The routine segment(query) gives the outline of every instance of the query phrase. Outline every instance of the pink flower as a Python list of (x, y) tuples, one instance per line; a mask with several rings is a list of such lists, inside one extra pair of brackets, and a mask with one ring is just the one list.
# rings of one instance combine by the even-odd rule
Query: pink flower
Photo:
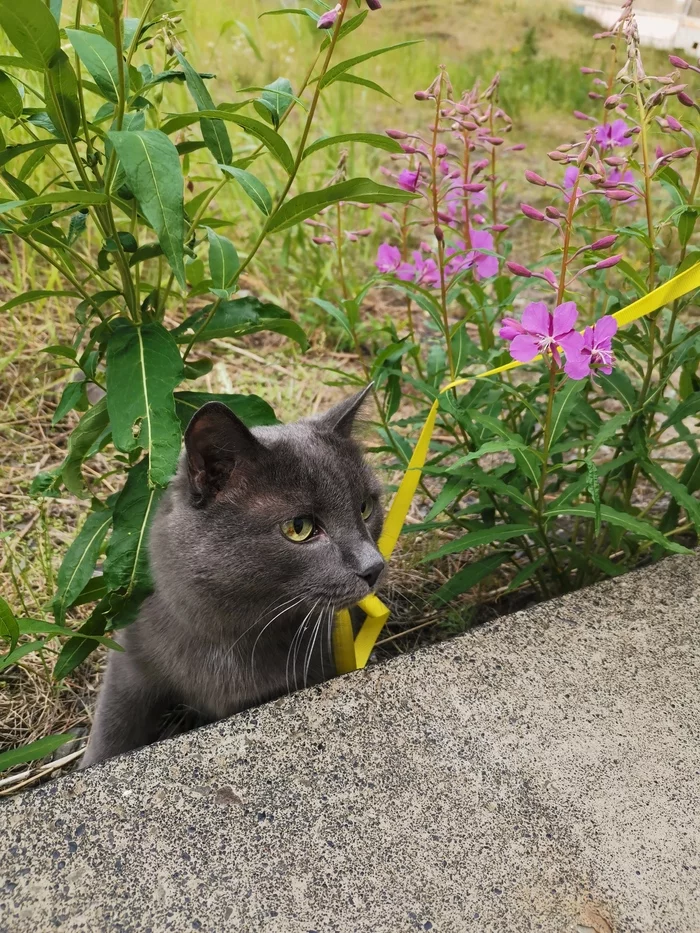
[(397, 179), (397, 184), (403, 189), (412, 193), (417, 191), (421, 178), (421, 171), (420, 166), (414, 171), (407, 169), (402, 170)]
[(474, 249), (467, 257), (474, 270), (475, 278), (482, 279), (490, 278), (498, 274), (498, 260), (496, 256), (488, 255), (479, 250), (485, 250), (494, 251), (494, 243), (493, 236), (488, 231), (482, 230), (472, 230), (470, 233), (471, 244)]
[(405, 281), (410, 280), (404, 277), (410, 269), (415, 275), (415, 283), (421, 285), (437, 286), (440, 281), (439, 271), (435, 261), (431, 258), (425, 259), (420, 251), (418, 250), (413, 252), (414, 265), (405, 264), (407, 268), (402, 270), (401, 266), (397, 272), (397, 276)]
[(593, 325), (586, 328), (583, 334), (575, 333), (567, 338), (566, 346), (567, 360), (565, 366), (565, 372), (573, 379), (577, 380), (586, 378), (593, 371), (599, 370), (609, 376), (615, 363), (615, 358), (611, 348), (611, 341), (618, 328), (617, 320), (611, 316), (604, 316)]
[[(573, 191), (574, 186), (579, 175), (579, 170), (577, 166), (571, 165), (565, 170), (563, 186), (567, 191)], [(576, 193), (577, 198), (581, 196), (582, 192), (581, 188), (577, 186)], [(571, 199), (571, 194), (564, 194), (565, 198), (567, 202)]]
[(398, 248), (387, 243), (384, 243), (379, 246), (375, 264), (378, 270), (383, 273), (390, 273), (396, 271), (401, 262), (401, 255)]
[(341, 5), (337, 4), (334, 8), (323, 13), (317, 21), (316, 25), (318, 29), (329, 29), (333, 27), (341, 11)]
[(632, 139), (624, 135), (631, 129), (626, 122), (620, 118), (611, 123), (597, 126), (595, 130), (595, 140), (603, 149), (618, 146), (625, 146), (631, 144)]
[(512, 358), (520, 362), (529, 362), (539, 354), (551, 353), (556, 366), (562, 365), (558, 347), (566, 349), (568, 342), (575, 333), (573, 327), (578, 316), (575, 302), (564, 302), (556, 307), (552, 315), (543, 302), (535, 302), (528, 305), (524, 310), (521, 323), (511, 318), (504, 319), (499, 335), (504, 339), (511, 341), (510, 352)]

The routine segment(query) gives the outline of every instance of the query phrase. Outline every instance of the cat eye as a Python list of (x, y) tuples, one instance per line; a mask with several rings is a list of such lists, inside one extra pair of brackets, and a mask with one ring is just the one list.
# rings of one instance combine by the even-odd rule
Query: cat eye
[(302, 542), (307, 540), (313, 536), (316, 531), (316, 527), (313, 520), (309, 517), (305, 516), (299, 516), (282, 523), (280, 527), (283, 534), (290, 540), (296, 542)]
[(373, 511), (373, 501), (370, 499), (364, 501), (361, 506), (361, 513), (363, 520), (367, 521), (371, 515)]

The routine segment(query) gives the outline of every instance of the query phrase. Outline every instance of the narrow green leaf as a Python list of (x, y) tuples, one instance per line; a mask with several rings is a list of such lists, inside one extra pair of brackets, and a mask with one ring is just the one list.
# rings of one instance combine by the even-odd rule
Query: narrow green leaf
[(237, 252), (232, 242), (227, 238), (206, 227), (207, 236), (209, 243), (209, 262), (210, 276), (214, 287), (220, 289), (228, 289), (234, 282), (240, 263)]
[(81, 470), (82, 463), (93, 446), (109, 427), (109, 418), (106, 399), (104, 398), (85, 413), (76, 427), (71, 433), (68, 443), (68, 453), (61, 467), (61, 477), (68, 491), (81, 498), (86, 496)]
[(253, 37), (248, 27), (244, 23), (239, 20), (234, 21), (238, 27), (248, 43), (258, 61), (263, 62), (263, 57), (258, 46)]
[(288, 79), (280, 77), (271, 83), (265, 86), (260, 97), (254, 102), (258, 112), (270, 119), (274, 127), (278, 129), (281, 119), (294, 100), (304, 107), (303, 103), (294, 97), (292, 86)]
[(304, 352), (310, 347), (309, 341), (303, 329), (295, 321), (287, 319), (268, 319), (263, 321), (258, 325), (251, 329), (251, 333), (265, 331), (269, 331), (281, 334), (295, 341)]
[[(242, 331), (249, 332), (250, 327), (260, 324), (261, 320), (285, 318), (290, 318), (289, 313), (272, 303), (264, 302), (251, 296), (221, 302), (203, 332), (199, 335), (198, 340), (205, 340), (239, 335)], [(187, 343), (191, 337), (200, 327), (211, 311), (213, 305), (208, 305), (193, 314), (171, 332), (178, 343)]]
[(30, 743), (26, 745), (0, 753), (0, 771), (22, 764), (38, 760), (51, 754), (63, 745), (75, 738), (70, 732), (59, 735), (49, 736)]
[(356, 178), (315, 191), (310, 191), (297, 196), (284, 203), (273, 216), (268, 226), (268, 231), (284, 230), (317, 213), (325, 207), (339, 201), (354, 201), (365, 204), (376, 203), (401, 203), (414, 200), (415, 195), (397, 188), (380, 185), (368, 178)]
[(175, 412), (173, 392), (184, 376), (182, 360), (173, 336), (159, 323), (152, 322), (137, 326), (123, 317), (112, 322), (113, 333), (109, 335), (106, 357), (107, 402), (114, 443), (118, 450), (126, 452), (141, 448), (149, 453), (148, 481), (159, 486), (165, 486), (174, 475), (181, 447), (180, 425)]
[(350, 338), (354, 340), (354, 334), (349, 321), (345, 312), (327, 300), (314, 297), (311, 300), (320, 307), (336, 321)]
[[(77, 633), (66, 641), (61, 650), (54, 665), (53, 676), (55, 680), (60, 680), (66, 677), (96, 649), (98, 644), (98, 639), (104, 636), (107, 618), (99, 605), (82, 625)], [(93, 638), (84, 637), (89, 635)]]
[[(225, 124), (221, 119), (211, 119), (201, 118), (202, 137), (206, 145), (218, 163), (230, 164), (233, 157), (231, 144)], [(201, 77), (180, 52), (176, 50), (175, 54), (184, 72), (187, 85), (191, 95), (200, 111), (215, 111), (215, 105)]]
[(5, 32), (9, 40), (15, 47), (29, 66), (41, 70), (49, 67), (60, 48), (59, 28), (47, 5), (41, 0), (0, 0), (0, 26)]
[(184, 183), (177, 149), (164, 133), (158, 130), (111, 131), (107, 134), (116, 151), (126, 175), (127, 183), (137, 200), (145, 216), (156, 232), (160, 244), (181, 287), (185, 288), (186, 284), (184, 269)]
[(126, 483), (115, 503), (113, 511), (113, 529), (107, 547), (104, 568), (105, 582), (110, 590), (122, 590), (128, 593), (140, 588), (149, 588), (151, 584), (147, 549), (149, 529), (157, 506), (164, 492), (164, 488), (148, 485), (148, 460), (144, 459), (129, 471)]
[(687, 418), (700, 413), (700, 392), (694, 392), (683, 401), (679, 403), (670, 415), (661, 426), (661, 432), (677, 424)]
[(204, 392), (176, 392), (175, 397), (177, 413), (184, 431), (195, 412), (204, 404), (211, 401), (217, 401), (223, 403), (241, 419), (247, 427), (251, 428), (257, 426), (279, 424), (273, 410), (268, 403), (256, 395), (225, 394)]
[(513, 524), (515, 525), (497, 525), (479, 529), (448, 543), (436, 551), (431, 553), (421, 560), (421, 563), (435, 560), (446, 555), (460, 552), (498, 541), (506, 541), (512, 538), (536, 534), (537, 530), (534, 526)]
[(370, 59), (389, 52), (416, 44), (423, 40), (408, 40), (386, 47), (370, 51), (346, 60), (337, 64), (326, 72), (319, 82), (319, 87), (324, 88), (330, 85), (351, 68)]
[(54, 125), (60, 132), (62, 136), (67, 135), (71, 139), (75, 137), (80, 126), (80, 111), (77, 79), (71, 63), (65, 52), (59, 50), (52, 59), (50, 66), (45, 72), (44, 92), (48, 116)]
[(283, 138), (268, 125), (262, 122), (226, 109), (221, 108), (216, 110), (180, 114), (171, 118), (161, 126), (161, 131), (168, 135), (184, 127), (205, 119), (220, 119), (236, 124), (243, 130), (261, 141), (278, 160), (289, 175), (292, 171), (294, 166), (294, 158)]
[(17, 157), (31, 151), (49, 149), (59, 144), (59, 140), (54, 138), (48, 139), (34, 140), (30, 142), (8, 146), (0, 152), (0, 169)]
[(0, 312), (4, 311), (8, 311), (17, 306), (24, 304), (32, 303), (41, 299), (59, 297), (80, 297), (78, 292), (69, 290), (34, 289), (15, 296), (0, 306)]
[(265, 216), (269, 216), (272, 211), (272, 198), (266, 186), (255, 176), (251, 173), (242, 169), (232, 166), (223, 164), (219, 164), (219, 168), (223, 171), (229, 174), (238, 182), (249, 197)]
[[(601, 505), (600, 513), (602, 521), (618, 527), (637, 535), (643, 539), (655, 542), (668, 550), (676, 553), (691, 554), (692, 551), (668, 539), (651, 524), (605, 505)], [(567, 505), (562, 508), (545, 512), (545, 517), (552, 518), (562, 515), (580, 516), (596, 520), (596, 506), (591, 503), (582, 503), (574, 506)]]
[(13, 119), (17, 119), (22, 113), (23, 105), (22, 98), (13, 80), (4, 71), (0, 71), (0, 113)]
[(631, 411), (635, 409), (637, 402), (637, 394), (628, 376), (618, 367), (609, 375), (598, 373), (597, 378), (608, 394), (617, 398)]
[(343, 74), (338, 77), (335, 83), (348, 83), (361, 86), (379, 93), (393, 100), (396, 100), (393, 96), (377, 83), (367, 79), (350, 74)]
[(447, 602), (471, 589), (495, 571), (509, 556), (505, 553), (492, 554), (481, 560), (466, 566), (456, 573), (449, 581), (439, 588), (435, 595), (435, 599), (440, 602)]
[(25, 642), (17, 647), (8, 654), (0, 658), (0, 672), (4, 670), (17, 662), (27, 655), (45, 648), (45, 641), (41, 640), (36, 640), (29, 642)]
[[(102, 35), (84, 30), (67, 28), (65, 32), (82, 63), (90, 74), (102, 95), (108, 100), (116, 103), (119, 98), (119, 72), (116, 47)], [(124, 93), (128, 94), (128, 76), (125, 69), (125, 84)]]
[(595, 524), (594, 530), (596, 537), (600, 534), (601, 514), (601, 504), (600, 493), (599, 476), (596, 465), (590, 459), (586, 459), (585, 463), (586, 471), (586, 487), (591, 496), (595, 512), (594, 520)]
[(658, 463), (654, 461), (646, 460), (642, 465), (643, 470), (657, 483), (659, 487), (670, 494), (681, 507), (685, 509), (696, 530), (700, 532), (700, 501), (693, 495), (683, 483), (673, 476)]
[(323, 137), (309, 145), (303, 152), (302, 159), (306, 158), (312, 154), (324, 148), (349, 142), (356, 142), (366, 144), (378, 149), (393, 153), (399, 153), (403, 151), (401, 145), (396, 141), (384, 135), (369, 133), (345, 133), (335, 136)]
[(542, 555), (529, 563), (519, 571), (509, 584), (507, 592), (513, 592), (519, 588), (532, 577), (547, 559), (547, 555)]
[(56, 203), (65, 203), (77, 205), (96, 205), (100, 206), (108, 203), (108, 198), (103, 193), (69, 189), (51, 192), (24, 200), (14, 201), (8, 201), (0, 203), (0, 214), (19, 209), (28, 210), (39, 206)]
[(19, 636), (19, 628), (14, 614), (6, 601), (0, 596), (0, 637), (10, 641), (11, 650), (14, 650)]
[(111, 509), (100, 509), (89, 514), (80, 531), (66, 552), (57, 576), (56, 595), (53, 604), (54, 617), (59, 624), (64, 620), (66, 609), (70, 607), (92, 577), (102, 545), (112, 520)]
[(488, 441), (483, 444), (476, 450), (471, 452), (458, 460), (451, 466), (451, 470), (455, 470), (464, 464), (479, 459), (487, 454), (519, 450), (525, 446), (521, 438), (516, 436), (511, 439)]
[(629, 423), (630, 419), (630, 412), (621, 412), (607, 419), (594, 438), (590, 448), (588, 456), (592, 457), (598, 450), (602, 446), (609, 440), (616, 435), (619, 429)]
[(579, 380), (567, 379), (564, 384), (557, 392), (554, 398), (550, 431), (550, 445), (554, 445), (566, 427), (572, 411), (585, 384), (585, 380)]
[(56, 425), (71, 411), (85, 401), (85, 383), (83, 380), (69, 381), (64, 388), (59, 402), (52, 418), (52, 425)]

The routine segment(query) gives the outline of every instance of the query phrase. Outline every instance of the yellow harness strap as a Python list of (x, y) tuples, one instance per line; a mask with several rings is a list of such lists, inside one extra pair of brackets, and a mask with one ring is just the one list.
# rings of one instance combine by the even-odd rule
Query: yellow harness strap
[[(355, 639), (349, 610), (343, 610), (336, 614), (333, 633), (333, 648), (337, 673), (345, 673), (365, 666), (381, 631), (391, 612), (373, 593), (357, 604), (365, 612), (366, 617)], [(393, 553), (421, 476), (428, 453), (439, 406), (437, 398), (431, 408), (407, 468), (388, 512), (378, 546), (383, 557), (388, 560)], [(625, 326), (655, 311), (700, 286), (700, 266), (699, 262), (613, 315), (621, 326)], [(440, 394), (476, 379), (489, 377), (523, 365), (516, 360), (488, 371), (454, 381), (442, 388)]]

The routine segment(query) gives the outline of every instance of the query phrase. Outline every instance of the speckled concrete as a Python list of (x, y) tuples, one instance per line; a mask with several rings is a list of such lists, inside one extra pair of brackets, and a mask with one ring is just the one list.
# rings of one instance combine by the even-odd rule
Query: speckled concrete
[(512, 616), (443, 645), (362, 672), (51, 784), (0, 805), (0, 930), (15, 933), (143, 931), (277, 931), (285, 933), (401, 933), (405, 931), (527, 933), (698, 933), (700, 925), (700, 558), (677, 557), (646, 570)]

